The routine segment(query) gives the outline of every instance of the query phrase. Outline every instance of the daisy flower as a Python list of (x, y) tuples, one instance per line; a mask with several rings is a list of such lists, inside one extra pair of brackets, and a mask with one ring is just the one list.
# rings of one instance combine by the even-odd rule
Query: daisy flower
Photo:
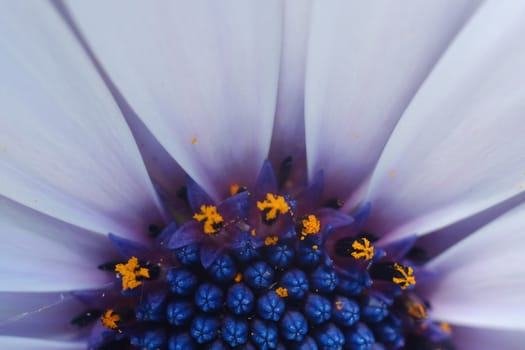
[(524, 297), (525, 161), (524, 142), (525, 80), (525, 5), (517, 1), (362, 2), (354, 1), (199, 1), (140, 1), (3, 2), (0, 14), (0, 252), (0, 345), (10, 349), (340, 349), (363, 350), (402, 349), (520, 349), (525, 339)]

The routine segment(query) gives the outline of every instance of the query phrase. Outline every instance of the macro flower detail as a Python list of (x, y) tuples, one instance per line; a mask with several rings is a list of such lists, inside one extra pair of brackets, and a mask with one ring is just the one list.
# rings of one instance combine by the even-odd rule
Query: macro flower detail
[[(117, 263), (114, 270), (122, 277), (122, 285), (116, 289), (106, 289), (88, 300), (87, 310), (72, 318), (73, 323), (85, 328), (91, 324), (83, 315), (98, 313), (104, 329), (87, 347), (95, 349), (135, 346), (142, 349), (179, 349), (183, 338), (186, 347), (233, 348), (240, 346), (261, 349), (301, 348), (310, 347), (328, 349), (369, 349), (381, 347), (387, 349), (449, 346), (450, 332), (428, 317), (426, 308), (413, 291), (416, 282), (413, 267), (389, 261), (389, 248), (377, 249), (367, 237), (352, 237), (359, 230), (353, 218), (348, 215), (345, 225), (339, 225), (342, 213), (322, 216), (323, 223), (314, 213), (300, 217), (291, 211), (303, 212), (302, 202), (317, 212), (325, 210), (321, 204), (323, 183), (317, 182), (292, 196), (279, 190), (271, 165), (265, 161), (253, 191), (246, 187), (241, 197), (235, 190), (224, 203), (236, 203), (232, 207), (246, 207), (247, 203), (255, 204), (261, 216), (250, 216), (249, 204), (244, 216), (229, 222), (230, 228), (222, 240), (241, 243), (246, 235), (254, 239), (250, 254), (246, 254), (246, 246), (232, 243), (210, 258), (201, 259), (215, 242), (206, 240), (187, 241), (188, 227), (195, 220), (206, 223), (192, 234), (196, 236), (214, 234), (221, 229), (206, 225), (208, 220), (223, 223), (215, 207), (196, 202), (209, 200), (203, 189), (190, 179), (186, 191), (189, 203), (201, 210), (177, 228), (177, 222), (171, 223), (155, 237), (157, 245), (153, 252), (144, 251), (143, 259), (148, 256), (148, 263), (157, 267), (156, 279), (133, 255), (126, 263)], [(252, 193), (261, 193), (260, 189), (270, 189), (262, 201), (251, 200)], [(121, 247), (127, 245), (137, 247), (141, 244), (115, 238), (111, 239)], [(275, 236), (266, 234), (264, 228), (280, 227)], [(304, 193), (317, 193), (304, 203)], [(404, 264), (411, 263), (408, 257), (398, 256)], [(180, 209), (179, 217), (192, 210)], [(277, 215), (290, 213), (293, 220)], [(111, 302), (101, 296), (112, 295)], [(172, 242), (186, 242), (183, 246)], [(336, 256), (330, 256), (329, 251), (335, 252)]]
[(122, 277), (122, 290), (133, 289), (137, 287), (143, 283), (138, 278), (149, 278), (150, 276), (148, 269), (140, 266), (136, 257), (131, 257), (127, 263), (123, 264), (117, 264), (115, 267), (115, 272), (119, 273)]
[(525, 342), (523, 258), (525, 219), (524, 117), (525, 5), (519, 1), (447, 0), (437, 2), (289, 1), (159, 1), (154, 4), (132, 0), (54, 1), (31, 2), (6, 1), (0, 12), (0, 226), (3, 233), (0, 248), (0, 347), (14, 350), (209, 349), (519, 350)]
[(224, 221), (221, 215), (217, 212), (217, 208), (214, 206), (208, 206), (202, 205), (200, 208), (200, 213), (195, 213), (193, 218), (200, 222), (204, 222), (204, 234), (213, 234), (218, 232), (222, 227)]

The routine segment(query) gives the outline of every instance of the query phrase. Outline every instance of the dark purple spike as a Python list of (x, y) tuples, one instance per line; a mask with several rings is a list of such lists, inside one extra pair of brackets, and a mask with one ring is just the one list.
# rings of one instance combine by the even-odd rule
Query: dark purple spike
[(203, 231), (202, 226), (199, 222), (192, 220), (185, 223), (178, 229), (174, 232), (168, 243), (168, 249), (175, 249), (183, 247), (191, 244), (196, 243), (201, 241), (204, 235)]
[(205, 192), (203, 188), (198, 185), (192, 178), (188, 176), (186, 180), (187, 195), (189, 204), (193, 213), (199, 212), (202, 205), (215, 205), (215, 201)]
[(200, 256), (201, 254), (201, 262), (202, 266), (206, 269), (214, 262), (221, 253), (223, 249), (209, 244), (205, 244), (201, 246)]
[(163, 245), (167, 244), (168, 243), (172, 236), (176, 231), (178, 227), (178, 226), (175, 221), (173, 221), (169, 224), (163, 229), (155, 239), (158, 244)]
[(135, 241), (130, 240), (123, 238), (109, 232), (108, 237), (121, 256), (127, 260), (133, 256), (140, 257), (146, 256), (150, 252), (149, 248), (142, 244)]
[(363, 202), (351, 215), (353, 216), (356, 227), (359, 231), (361, 230), (365, 223), (368, 219), (370, 215), (371, 209), (371, 203), (369, 202)]
[(231, 197), (229, 197), (218, 206), (217, 209), (218, 212), (223, 218), (226, 223), (233, 221), (236, 221), (247, 216), (248, 210), (248, 192), (244, 191)]
[(258, 175), (255, 186), (255, 195), (256, 199), (261, 199), (265, 197), (266, 193), (277, 193), (278, 189), (277, 181), (271, 164), (269, 160), (265, 160), (261, 169)]
[(417, 240), (417, 235), (412, 235), (401, 239), (385, 243), (378, 241), (375, 245), (379, 248), (385, 251), (388, 259), (394, 261), (398, 261), (402, 259), (410, 250), (414, 245)]
[(323, 171), (318, 171), (314, 177), (310, 185), (302, 191), (299, 194), (296, 199), (297, 203), (297, 207), (301, 209), (297, 214), (300, 216), (310, 214), (314, 212), (319, 207), (324, 186), (324, 175)]

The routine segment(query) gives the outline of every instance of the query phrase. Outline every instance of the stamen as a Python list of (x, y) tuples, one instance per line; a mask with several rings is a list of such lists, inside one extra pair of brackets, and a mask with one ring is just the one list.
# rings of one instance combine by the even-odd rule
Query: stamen
[(277, 295), (281, 297), (282, 298), (288, 297), (288, 292), (287, 288), (279, 287), (275, 290), (275, 291)]
[(319, 233), (320, 229), (320, 222), (315, 215), (308, 215), (308, 217), (302, 220), (302, 228), (301, 232), (302, 236), (301, 239), (304, 240), (305, 236)]
[(240, 193), (247, 191), (247, 189), (245, 186), (241, 186), (237, 184), (234, 184), (230, 186), (230, 192), (231, 196), (233, 196)]
[(257, 207), (264, 215), (264, 220), (270, 223), (277, 219), (279, 214), (285, 214), (289, 212), (290, 208), (284, 197), (279, 195), (275, 195), (267, 192), (265, 201), (257, 201)]
[(395, 273), (392, 279), (392, 281), (400, 286), (402, 290), (408, 289), (407, 288), (412, 285), (415, 285), (416, 283), (415, 277), (413, 275), (413, 269), (409, 266), (403, 266), (396, 263), (394, 263), (394, 267)]
[(217, 212), (217, 208), (214, 206), (210, 206), (202, 205), (200, 208), (201, 213), (195, 213), (193, 216), (194, 219), (200, 222), (204, 222), (204, 233), (209, 235), (214, 234), (220, 231), (224, 222), (223, 217)]
[(405, 305), (407, 314), (416, 320), (422, 320), (426, 318), (427, 318), (427, 312), (425, 307), (420, 303), (416, 301), (412, 300), (408, 300), (403, 304)]
[(279, 240), (278, 236), (268, 236), (270, 237), (266, 237), (264, 243), (266, 246), (275, 245), (276, 245)]
[(240, 190), (240, 185), (236, 184), (232, 184), (230, 187), (230, 193), (232, 196), (238, 193), (239, 188)]
[(366, 238), (363, 237), (356, 240), (352, 243), (352, 246), (353, 250), (351, 254), (355, 259), (359, 259), (363, 258), (366, 262), (372, 259), (374, 255), (374, 248), (370, 243), (370, 241)]
[(121, 320), (120, 315), (119, 315), (112, 309), (108, 309), (101, 317), (100, 319), (103, 325), (107, 328), (111, 329), (115, 329), (119, 328), (117, 323)]
[(140, 266), (137, 258), (133, 256), (128, 261), (126, 264), (117, 264), (115, 267), (115, 272), (119, 273), (122, 277), (122, 290), (133, 289), (141, 285), (143, 283), (137, 278), (149, 278), (150, 274), (148, 269)]
[(441, 322), (439, 325), (442, 330), (446, 333), (450, 334), (452, 331), (450, 324), (449, 324), (445, 322)]
[(234, 281), (238, 283), (242, 281), (243, 275), (241, 273), (237, 273), (234, 278)]

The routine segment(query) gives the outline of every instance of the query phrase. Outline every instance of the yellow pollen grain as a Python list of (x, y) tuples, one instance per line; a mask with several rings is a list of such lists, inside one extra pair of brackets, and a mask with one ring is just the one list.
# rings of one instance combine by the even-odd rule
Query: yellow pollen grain
[(198, 139), (195, 137), (194, 136), (191, 140), (191, 144), (193, 145), (197, 143)]
[(351, 255), (356, 259), (363, 259), (366, 261), (368, 261), (372, 259), (374, 255), (374, 248), (371, 244), (369, 240), (366, 238), (362, 237), (362, 238), (355, 240), (352, 244), (353, 251), (352, 251)]
[(301, 232), (303, 236), (309, 235), (316, 234), (320, 232), (320, 222), (316, 216), (314, 215), (308, 215), (308, 217), (302, 220), (302, 230)]
[(234, 184), (230, 186), (230, 195), (236, 195), (241, 187), (237, 184)]
[(210, 206), (202, 205), (200, 208), (200, 213), (195, 213), (192, 217), (196, 220), (204, 223), (204, 233), (209, 235), (214, 234), (220, 231), (220, 226), (224, 221), (223, 217), (217, 212), (217, 208), (214, 206)]
[(441, 322), (440, 325), (439, 325), (442, 330), (447, 333), (451, 333), (452, 331), (451, 327), (448, 323), (444, 322)]
[(394, 171), (390, 171), (388, 175), (392, 178), (396, 176), (396, 172)]
[(265, 201), (257, 201), (257, 208), (262, 212), (266, 210), (265, 217), (266, 220), (273, 220), (277, 218), (278, 213), (283, 214), (287, 213), (291, 209), (283, 196), (271, 194), (267, 192)]
[(252, 229), (250, 233), (252, 234), (250, 235), (255, 237), (256, 235), (256, 230), (254, 229)]
[(427, 312), (424, 306), (420, 303), (413, 301), (407, 301), (405, 304), (407, 308), (407, 313), (412, 317), (415, 319), (419, 320), (427, 318)]
[(237, 273), (234, 278), (234, 281), (238, 283), (242, 281), (243, 275), (241, 273)]
[(403, 266), (396, 263), (394, 263), (394, 267), (395, 271), (399, 273), (402, 277), (398, 277), (394, 276), (392, 279), (393, 282), (399, 285), (402, 290), (406, 289), (410, 286), (416, 284), (416, 280), (413, 274), (413, 269), (409, 266)]
[(313, 244), (312, 249), (317, 250), (318, 250), (319, 246), (318, 245), (314, 245)]
[(342, 301), (336, 301), (335, 304), (336, 309), (340, 311), (343, 309), (343, 305)]
[(108, 309), (101, 317), (100, 319), (102, 323), (106, 328), (112, 329), (116, 329), (118, 328), (117, 321), (118, 323), (121, 319), (119, 315), (115, 313), (113, 309)]
[(277, 243), (279, 239), (277, 236), (268, 236), (270, 237), (266, 237), (264, 243), (267, 246), (273, 245), (277, 244)]
[(279, 287), (275, 290), (275, 291), (278, 296), (282, 298), (288, 297), (288, 292), (287, 288)]
[(122, 290), (134, 289), (142, 284), (142, 281), (138, 278), (149, 278), (150, 276), (148, 269), (140, 266), (137, 258), (133, 256), (128, 261), (126, 264), (117, 264), (114, 270), (122, 276)]

